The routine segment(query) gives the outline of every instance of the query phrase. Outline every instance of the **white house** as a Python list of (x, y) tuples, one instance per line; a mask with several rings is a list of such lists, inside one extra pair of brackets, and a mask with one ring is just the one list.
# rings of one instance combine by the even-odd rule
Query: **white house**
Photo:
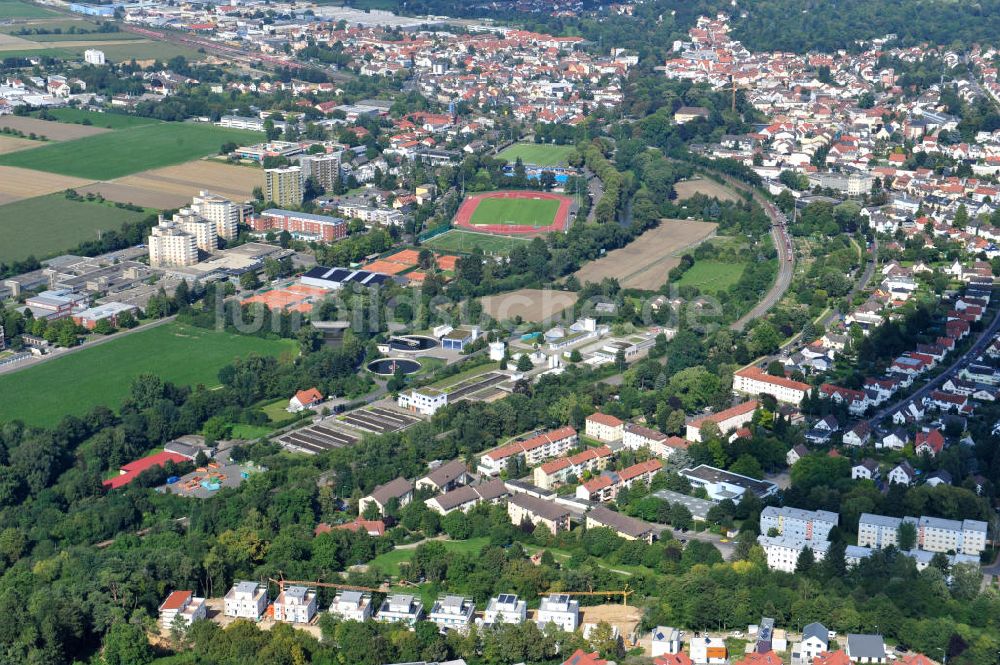
[(552, 623), (565, 632), (574, 632), (579, 624), (579, 601), (575, 600), (564, 594), (552, 594), (541, 599), (541, 603), (536, 615), (536, 622), (539, 628), (544, 628), (548, 623)]
[(186, 626), (190, 626), (194, 621), (205, 619), (207, 615), (207, 607), (205, 598), (195, 597), (191, 591), (173, 591), (159, 607), (159, 625), (162, 631), (169, 631), (178, 619)]
[(498, 596), (490, 599), (484, 614), (483, 623), (487, 625), (500, 623), (519, 624), (524, 622), (527, 614), (526, 601), (518, 599), (517, 594), (499, 594)]
[(412, 627), (423, 617), (423, 606), (421, 601), (408, 594), (393, 594), (385, 599), (376, 617), (378, 621), (387, 623), (396, 622), (405, 623)]
[(370, 594), (355, 590), (345, 590), (338, 593), (329, 608), (329, 612), (343, 620), (351, 620), (361, 622), (372, 618), (373, 610)]
[(904, 461), (893, 468), (889, 473), (887, 477), (890, 483), (897, 483), (907, 485), (913, 484), (916, 479), (916, 473), (912, 467), (908, 462)]
[(773, 376), (766, 373), (756, 366), (752, 366), (739, 371), (734, 374), (733, 391), (757, 397), (766, 394), (772, 395), (779, 401), (799, 405), (810, 389), (810, 385), (784, 377)]
[(880, 474), (878, 463), (874, 460), (870, 459), (865, 459), (855, 464), (852, 468), (852, 479), (877, 480)]
[(475, 608), (471, 599), (456, 595), (447, 595), (435, 601), (428, 619), (437, 625), (443, 630), (456, 630), (462, 632), (467, 631), (472, 621)]
[(290, 399), (289, 404), (286, 410), (293, 414), (315, 406), (323, 401), (323, 395), (317, 388), (311, 388), (307, 390), (300, 390)]
[(416, 388), (409, 391), (400, 393), (397, 399), (397, 404), (401, 408), (427, 416), (432, 416), (440, 409), (448, 404), (447, 393), (430, 387)]
[(693, 638), (689, 643), (690, 659), (699, 665), (722, 665), (727, 662), (728, 653), (724, 639), (721, 637), (710, 637), (709, 636)]
[(587, 417), (585, 421), (585, 431), (586, 435), (606, 442), (615, 442), (621, 440), (624, 434), (624, 422), (616, 417), (598, 412)]
[(795, 651), (799, 654), (799, 663), (810, 663), (818, 656), (828, 650), (829, 642), (829, 631), (823, 624), (817, 623), (810, 623), (803, 628), (803, 638)]
[(267, 589), (264, 585), (250, 581), (239, 581), (227, 593), (224, 599), (224, 615), (230, 617), (244, 618), (256, 621), (262, 616), (268, 605)]
[(294, 623), (309, 623), (316, 613), (317, 605), (316, 592), (303, 586), (288, 586), (281, 591), (273, 604), (274, 620)]
[(849, 634), (847, 638), (846, 653), (852, 663), (866, 664), (887, 663), (887, 655), (883, 638), (879, 635)]
[(672, 627), (657, 626), (652, 632), (651, 643), (651, 653), (653, 658), (666, 654), (678, 654), (681, 650), (681, 644), (680, 631)]

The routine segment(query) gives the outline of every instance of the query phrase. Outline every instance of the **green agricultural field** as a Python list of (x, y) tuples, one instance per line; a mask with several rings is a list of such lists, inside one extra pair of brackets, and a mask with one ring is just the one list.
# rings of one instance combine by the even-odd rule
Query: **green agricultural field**
[(743, 264), (726, 263), (708, 260), (710, 261), (696, 261), (692, 267), (685, 272), (676, 284), (678, 287), (685, 286), (695, 286), (703, 293), (714, 293), (728, 288), (737, 283), (746, 268)]
[(179, 385), (218, 385), (217, 371), (237, 358), (253, 353), (291, 357), (297, 352), (294, 340), (273, 340), (197, 328), (177, 323), (168, 323), (154, 328), (120, 336), (105, 343), (11, 373), (0, 375), (0, 422), (20, 419), (30, 425), (51, 426), (66, 414), (82, 415), (94, 406), (101, 405), (117, 408), (128, 395), (131, 381), (141, 373), (151, 373)]
[(85, 240), (95, 240), (99, 231), (118, 230), (124, 222), (138, 222), (154, 211), (139, 212), (117, 208), (114, 204), (68, 200), (62, 192), (18, 201), (0, 206), (0, 238), (4, 239), (0, 244), (0, 262), (10, 262), (24, 259), (31, 255), (40, 258), (52, 256), (73, 248)]
[(72, 50), (61, 48), (47, 48), (43, 49), (8, 50), (0, 51), (0, 62), (7, 59), (14, 58), (41, 58), (48, 57), (60, 59), (66, 59), (74, 57)]
[(445, 252), (470, 253), (477, 247), (487, 254), (509, 254), (514, 247), (525, 245), (530, 241), (522, 238), (479, 233), (458, 229), (454, 229), (435, 237), (423, 243), (423, 245), (435, 250)]
[(0, 0), (0, 19), (17, 18), (42, 18), (54, 16), (54, 12), (32, 4), (18, 0)]
[(470, 222), (474, 225), (494, 225), (498, 224), (537, 227), (543, 227), (552, 225), (560, 204), (559, 200), (549, 199), (499, 198), (483, 198), (472, 213)]
[[(46, 111), (47, 116), (59, 122), (79, 124), (89, 124), (95, 127), (111, 129), (127, 129), (133, 127), (155, 124), (162, 122), (152, 118), (120, 113), (108, 112), (104, 113), (66, 107)], [(38, 118), (38, 112), (33, 115)]]
[[(77, 42), (84, 41), (124, 41), (122, 42), (145, 39), (143, 36), (133, 33), (121, 31), (123, 32), (100, 32), (72, 33), (64, 32), (57, 34), (48, 34), (16, 35), (39, 43)], [(97, 47), (103, 49), (105, 45)]]
[[(205, 55), (193, 49), (161, 41), (136, 41), (132, 40), (113, 45), (103, 45), (99, 47), (105, 54), (108, 62), (127, 62), (131, 60), (152, 60), (157, 59), (164, 62), (176, 56), (182, 56), (190, 60), (205, 60)], [(75, 47), (74, 51), (80, 56), (87, 47)]]
[(575, 146), (567, 145), (554, 145), (527, 143), (519, 143), (506, 148), (497, 155), (513, 164), (519, 156), (525, 164), (540, 166), (555, 166), (566, 165), (569, 155), (576, 150)]
[(255, 142), (261, 139), (260, 133), (222, 128), (207, 124), (183, 123), (158, 123), (90, 136), (70, 141), (48, 144), (41, 147), (0, 156), (0, 165), (7, 165), (97, 180), (109, 180), (145, 170), (176, 164), (216, 153), (221, 145), (228, 142)]

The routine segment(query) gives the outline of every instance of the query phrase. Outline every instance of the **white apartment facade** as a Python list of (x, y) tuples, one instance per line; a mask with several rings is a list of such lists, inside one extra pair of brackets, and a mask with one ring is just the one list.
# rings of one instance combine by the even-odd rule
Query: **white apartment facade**
[(362, 622), (372, 618), (373, 612), (372, 603), (370, 594), (355, 590), (345, 590), (338, 593), (329, 607), (329, 612), (342, 620), (349, 620)]
[(759, 535), (758, 543), (766, 553), (769, 569), (794, 573), (799, 556), (805, 547), (809, 547), (812, 551), (816, 561), (822, 560), (830, 544), (829, 541), (821, 540), (810, 541), (799, 538), (784, 536), (775, 536)]
[(586, 435), (604, 442), (615, 442), (621, 440), (624, 434), (624, 422), (616, 417), (611, 415), (597, 412), (587, 417), (585, 421), (585, 431)]
[(810, 389), (810, 385), (783, 377), (774, 376), (767, 374), (754, 365), (734, 373), (733, 391), (757, 397), (764, 394), (770, 394), (779, 401), (799, 405)]
[(173, 591), (159, 607), (159, 615), (158, 622), (162, 631), (170, 631), (179, 617), (184, 626), (190, 626), (194, 621), (205, 619), (207, 615), (207, 607), (205, 598), (195, 597), (191, 591)]
[(150, 266), (156, 268), (179, 267), (195, 265), (198, 261), (198, 248), (195, 236), (183, 230), (179, 225), (161, 219), (159, 224), (151, 229), (151, 234), (148, 239), (148, 246)]
[(447, 393), (433, 388), (417, 388), (406, 392), (400, 393), (397, 399), (397, 404), (400, 408), (419, 413), (426, 416), (432, 416), (440, 409), (446, 406), (448, 402)]
[(498, 596), (490, 599), (484, 614), (483, 622), (486, 626), (499, 623), (514, 624), (521, 624), (526, 620), (527, 612), (527, 606), (526, 601), (520, 600), (516, 594), (499, 594)]
[(401, 622), (413, 627), (424, 615), (422, 602), (407, 594), (393, 594), (385, 599), (376, 617), (378, 621), (387, 623)]
[(563, 631), (573, 632), (579, 627), (579, 601), (571, 599), (567, 594), (552, 594), (541, 599), (540, 607), (536, 614), (536, 622), (539, 628), (543, 628), (551, 622)]
[(478, 469), (481, 473), (489, 475), (497, 475), (504, 469), (511, 458), (522, 457), (527, 466), (535, 466), (548, 459), (562, 455), (579, 443), (579, 438), (575, 429), (571, 427), (565, 427), (537, 435), (523, 441), (517, 441), (500, 447), (486, 453), (480, 458)]
[(98, 66), (102, 66), (106, 64), (106, 56), (103, 51), (96, 49), (87, 49), (84, 53), (84, 59), (87, 64)]
[(429, 620), (439, 626), (442, 630), (463, 632), (467, 631), (472, 622), (475, 609), (472, 599), (456, 595), (446, 595), (435, 602), (428, 617)]
[(238, 234), (238, 228), (242, 215), (242, 206), (224, 197), (205, 191), (200, 191), (198, 195), (193, 197), (190, 208), (202, 217), (209, 220), (215, 224), (217, 235), (222, 238), (228, 240), (235, 239)]
[(207, 253), (213, 253), (218, 247), (218, 235), (214, 221), (205, 218), (191, 208), (183, 208), (173, 215), (172, 221), (184, 231), (194, 236), (196, 245), (201, 250)]
[(822, 510), (810, 511), (792, 507), (782, 507), (768, 506), (761, 512), (760, 521), (760, 533), (767, 534), (772, 528), (777, 530), (779, 534), (787, 537), (805, 540), (828, 540), (829, 533), (839, 523), (839, 514)]

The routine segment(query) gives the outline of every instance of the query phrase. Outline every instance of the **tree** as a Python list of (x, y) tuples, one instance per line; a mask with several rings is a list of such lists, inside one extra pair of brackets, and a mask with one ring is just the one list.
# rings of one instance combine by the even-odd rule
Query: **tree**
[(138, 325), (138, 321), (136, 320), (135, 316), (131, 310), (128, 310), (121, 313), (117, 318), (118, 326), (123, 329), (132, 329)]
[(577, 363), (582, 362), (582, 356), (579, 349), (574, 348), (571, 352), (569, 358), (570, 362)]
[(532, 370), (534, 366), (527, 353), (522, 353), (519, 357), (517, 361), (516, 368), (519, 372), (527, 372)]
[(913, 522), (909, 521), (903, 521), (900, 525), (897, 531), (897, 545), (900, 550), (905, 551), (910, 551), (916, 546), (917, 538), (917, 529)]
[(750, 454), (743, 454), (728, 468), (731, 472), (757, 479), (763, 478), (763, 470), (758, 460)]
[(620, 371), (624, 371), (628, 366), (626, 361), (625, 354), (623, 349), (618, 349), (615, 355), (614, 363), (616, 368)]
[(103, 335), (109, 335), (115, 333), (115, 328), (113, 327), (108, 319), (104, 318), (99, 320), (93, 327), (92, 332)]
[(137, 625), (118, 621), (112, 625), (105, 636), (103, 644), (103, 660), (106, 665), (144, 665), (153, 661), (153, 653), (143, 628)]
[(811, 547), (805, 546), (800, 552), (796, 562), (795, 573), (803, 575), (809, 575), (812, 571), (815, 565), (815, 556)]
[(254, 290), (260, 287), (261, 284), (256, 273), (252, 271), (241, 274), (239, 279), (241, 287), (245, 290)]
[(686, 506), (679, 502), (672, 504), (670, 511), (670, 524), (676, 529), (682, 530), (687, 530), (691, 528), (693, 524), (692, 514)]

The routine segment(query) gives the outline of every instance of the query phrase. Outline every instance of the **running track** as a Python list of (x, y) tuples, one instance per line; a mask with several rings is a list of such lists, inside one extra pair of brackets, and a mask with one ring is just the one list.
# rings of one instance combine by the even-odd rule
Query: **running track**
[[(461, 205), (452, 224), (456, 227), (485, 232), (509, 234), (532, 234), (551, 231), (564, 231), (568, 228), (569, 216), (569, 210), (573, 200), (568, 197), (547, 192), (527, 191), (504, 191), (473, 195), (466, 198)], [(472, 216), (481, 201), (488, 198), (527, 199), (545, 199), (559, 201), (559, 207), (551, 224), (543, 227), (536, 227), (528, 225), (510, 225), (506, 224), (476, 225), (471, 223)]]

